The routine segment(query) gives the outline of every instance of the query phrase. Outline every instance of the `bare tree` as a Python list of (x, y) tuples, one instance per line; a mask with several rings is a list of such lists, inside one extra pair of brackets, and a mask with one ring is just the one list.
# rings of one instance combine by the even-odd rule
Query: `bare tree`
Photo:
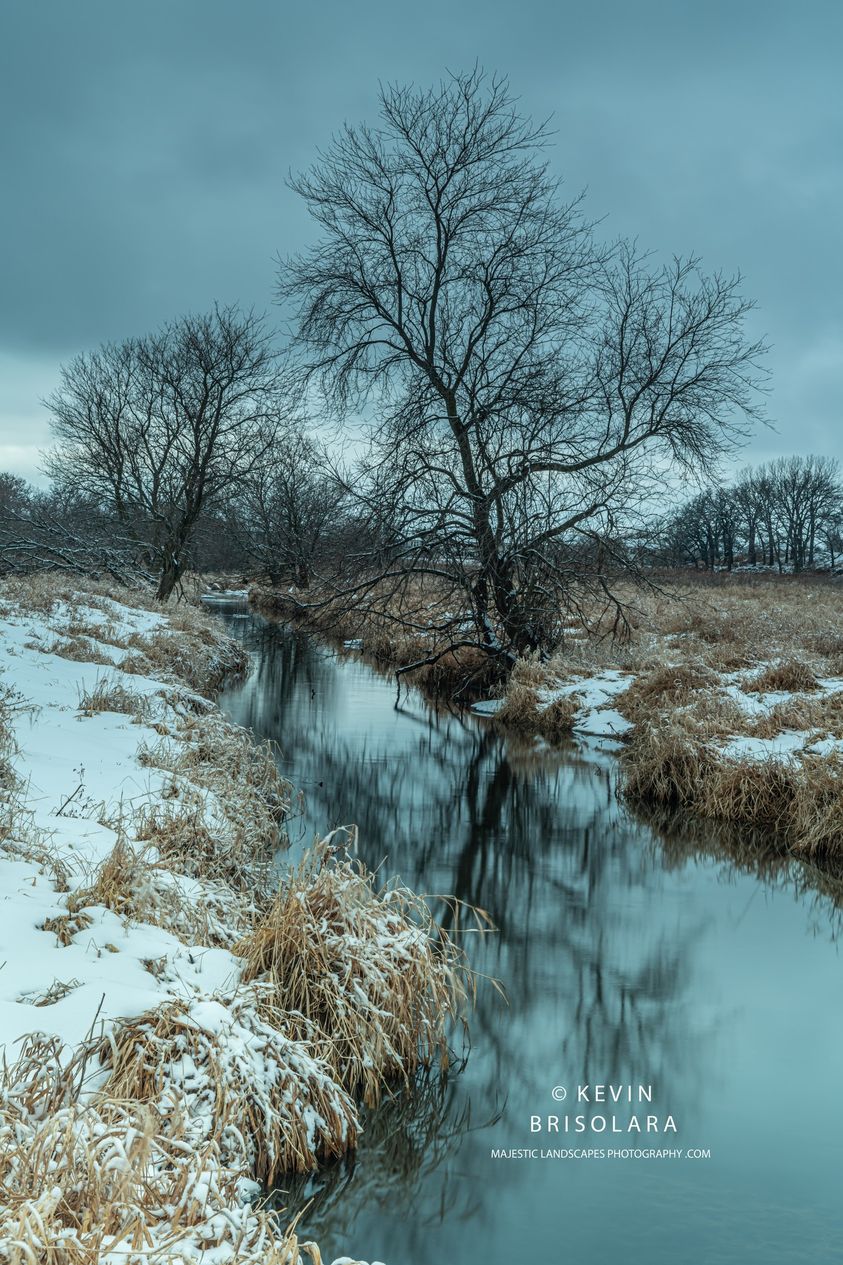
[(289, 432), (268, 459), (257, 466), (243, 483), (242, 491), (231, 506), (230, 531), (246, 557), (264, 573), (273, 584), (292, 581), (298, 588), (307, 589), (317, 565), (324, 567), (332, 551), (343, 510), (344, 491), (339, 481), (331, 475), (319, 457), (314, 441), (301, 430)]
[(31, 488), (15, 476), (0, 474), (0, 574), (26, 574), (35, 571), (55, 571), (108, 577), (122, 584), (148, 582), (151, 577), (138, 558), (137, 542), (121, 531), (120, 524), (95, 501), (68, 488), (60, 491), (41, 492)]
[(384, 512), (399, 529), (384, 576), (435, 575), (465, 596), (462, 639), (504, 657), (545, 645), (558, 631), (561, 611), (584, 582), (608, 593), (611, 570), (628, 564), (615, 543), (676, 462), (709, 471), (755, 412), (761, 346), (743, 338), (744, 301), (736, 278), (703, 275), (693, 258), (654, 268), (632, 246), (600, 247), (578, 200), (565, 203), (540, 154), (548, 132), (520, 116), (505, 82), (476, 72), (453, 76), (437, 88), (385, 87), (379, 127), (345, 127), (312, 170), (293, 182), (323, 231), (315, 247), (281, 267), (280, 296), (298, 309), (298, 344), (308, 381), (318, 381), (341, 416), (351, 407), (366, 408), (373, 418), (370, 453), (354, 487), (375, 522)]
[(80, 356), (62, 370), (60, 386), (47, 401), (59, 446), (48, 456), (47, 469), (58, 487), (68, 485), (108, 506), (145, 551), (159, 575), (157, 597), (167, 600), (184, 570), (195, 528), (202, 512), (230, 497), (272, 450), (284, 404), (280, 364), (260, 316), (217, 306), (210, 315), (182, 317), (153, 335), (102, 346), (99, 350)]

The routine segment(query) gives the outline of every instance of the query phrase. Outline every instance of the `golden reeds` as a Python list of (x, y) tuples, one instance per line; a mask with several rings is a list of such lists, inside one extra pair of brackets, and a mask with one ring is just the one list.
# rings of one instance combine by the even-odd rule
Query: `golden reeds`
[(396, 1079), (408, 1082), (420, 1065), (448, 1066), (448, 1021), (461, 1016), (472, 982), (464, 954), (433, 920), (425, 902), (397, 882), (378, 889), (374, 875), (324, 841), (284, 880), (270, 909), (236, 951), (244, 958), (244, 978), (271, 982), (276, 1004), (289, 1015), (297, 1015), (320, 1039), (319, 1050), (344, 1086), (369, 1105), (377, 1102), (385, 1084)]
[[(284, 1034), (288, 1018), (276, 1008), (270, 988), (258, 983), (227, 996), (195, 1003), (171, 1002), (135, 1019), (123, 1021), (102, 1040), (98, 1054), (109, 1075), (102, 1092), (109, 1098), (154, 1106), (163, 1121), (177, 1121), (177, 1128), (196, 1145), (217, 1144), (224, 1165), (248, 1172), (264, 1186), (274, 1185), (283, 1173), (311, 1171), (323, 1160), (341, 1155), (354, 1147), (358, 1125), (353, 1102), (331, 1077), (328, 1067), (303, 1043)], [(272, 1015), (272, 1026), (261, 1016)]]
[(281, 1232), (277, 1218), (243, 1201), (242, 1173), (224, 1166), (217, 1141), (198, 1144), (184, 1129), (184, 1117), (162, 1117), (156, 1107), (83, 1092), (90, 1046), (68, 1061), (57, 1042), (35, 1037), (26, 1042), (17, 1063), (0, 1070), (0, 1259), (7, 1265), (95, 1265), (108, 1254), (163, 1265), (209, 1255), (233, 1265), (301, 1265), (300, 1244), (294, 1230)]
[(745, 688), (757, 692), (795, 692), (816, 690), (819, 684), (816, 675), (809, 665), (797, 659), (788, 659), (767, 666), (747, 682)]

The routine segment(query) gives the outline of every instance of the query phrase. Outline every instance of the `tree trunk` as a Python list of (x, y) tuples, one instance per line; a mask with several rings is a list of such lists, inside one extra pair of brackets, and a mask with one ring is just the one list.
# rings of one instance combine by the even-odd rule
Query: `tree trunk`
[(169, 599), (183, 572), (182, 550), (185, 542), (180, 542), (181, 547), (174, 545), (165, 546), (162, 552), (161, 570), (158, 587), (155, 599), (163, 603)]
[(750, 566), (755, 566), (757, 561), (756, 544), (756, 528), (754, 523), (751, 523), (749, 528), (748, 537), (748, 554), (747, 561)]
[(166, 563), (162, 569), (156, 594), (156, 600), (163, 603), (167, 601), (171, 595), (181, 575), (181, 569), (176, 562), (171, 560)]

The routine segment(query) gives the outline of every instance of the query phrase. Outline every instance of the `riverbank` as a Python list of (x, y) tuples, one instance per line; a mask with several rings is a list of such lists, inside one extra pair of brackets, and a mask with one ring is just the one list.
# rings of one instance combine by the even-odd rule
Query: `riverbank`
[(342, 832), (315, 848), (280, 884), (273, 865), (292, 791), (277, 770), (271, 749), (222, 717), (211, 698), (224, 681), (247, 669), (247, 657), (206, 614), (186, 604), (162, 610), (142, 595), (36, 576), (0, 585), (0, 963), (0, 1041), (5, 1057), (0, 1094), (0, 1257), (13, 1262), (49, 1258), (63, 1264), (112, 1260), (297, 1265), (303, 1254), (318, 1264), (319, 1251), (259, 1204), (259, 1196), (286, 1172), (304, 1172), (355, 1147), (361, 1102), (376, 1103), (384, 1087), (409, 1082), (417, 1067), (447, 1060), (447, 1018), (462, 1011), (470, 981), (462, 954), (433, 924), (425, 904), (398, 884), (381, 891), (371, 874), (348, 857)]
[(412, 582), (397, 589), (390, 585), (375, 583), (352, 603), (334, 595), (330, 589), (291, 590), (252, 584), (248, 591), (249, 605), (262, 615), (291, 622), (340, 646), (360, 651), (369, 663), (383, 671), (407, 673), (405, 683), (419, 688), (429, 699), (446, 698), (464, 702), (486, 697), (504, 683), (501, 666), (470, 645), (449, 649), (464, 633), (459, 597), (438, 582), (414, 577)]
[[(565, 631), (563, 648), (548, 660), (522, 659), (506, 682), (471, 649), (458, 650), (407, 675), (430, 697), (458, 695), (507, 731), (557, 742), (579, 731), (619, 743), (623, 792), (630, 799), (687, 810), (708, 818), (751, 825), (775, 834), (783, 844), (827, 864), (843, 858), (843, 592), (832, 579), (762, 576), (701, 577), (693, 581), (674, 575), (662, 590), (625, 588), (621, 595), (628, 608), (629, 626), (622, 641), (613, 636), (615, 611), (593, 608)], [(288, 593), (254, 588), (249, 597), (256, 609), (302, 624), (359, 650), (380, 669), (394, 671), (437, 654), (452, 635), (452, 597), (431, 585), (394, 594), (375, 593), (362, 612)]]
[(843, 592), (834, 583), (763, 580), (687, 586), (672, 593), (634, 595), (630, 635), (624, 643), (613, 642), (599, 625), (591, 634), (572, 628), (565, 649), (545, 663), (525, 661), (516, 666), (503, 697), (489, 707), (498, 723), (554, 738), (579, 731), (618, 739), (623, 792), (628, 798), (684, 809), (704, 817), (760, 827), (779, 836), (784, 845), (825, 862), (838, 862), (843, 852)]

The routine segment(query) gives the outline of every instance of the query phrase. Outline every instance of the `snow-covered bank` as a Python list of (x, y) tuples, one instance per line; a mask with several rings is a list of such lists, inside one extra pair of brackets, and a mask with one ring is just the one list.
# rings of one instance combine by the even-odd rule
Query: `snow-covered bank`
[[(0, 1261), (125, 1261), (296, 1264), (302, 1252), (317, 1263), (320, 1254), (254, 1203), (259, 1186), (354, 1146), (361, 1066), (366, 1069), (366, 1097), (376, 1099), (380, 1082), (435, 1057), (443, 1039), (444, 1013), (462, 1004), (462, 957), (448, 944), (444, 953), (411, 894), (396, 888), (378, 893), (370, 877), (326, 847), (272, 899), (271, 861), (289, 794), (269, 752), (223, 718), (207, 697), (230, 671), (243, 670), (242, 654), (208, 617), (188, 607), (162, 613), (144, 601), (37, 579), (0, 586), (0, 1040), (6, 1064), (0, 1082)], [(319, 1007), (307, 1011), (308, 983), (329, 961), (335, 964), (328, 983), (320, 976)], [(333, 1014), (345, 1016), (341, 1034), (328, 1027)]]
[(623, 790), (630, 796), (675, 804), (709, 816), (773, 829), (800, 850), (837, 858), (843, 850), (843, 680), (838, 639), (814, 637), (814, 651), (799, 658), (792, 655), (750, 653), (746, 645), (730, 650), (726, 668), (720, 642), (714, 642), (717, 653), (706, 654), (704, 640), (650, 633), (633, 653), (620, 649), (623, 668), (596, 661), (589, 669), (584, 645), (576, 655), (540, 662), (527, 659), (516, 666), (504, 697), (476, 708), (503, 724), (552, 740), (578, 733), (620, 742)]

